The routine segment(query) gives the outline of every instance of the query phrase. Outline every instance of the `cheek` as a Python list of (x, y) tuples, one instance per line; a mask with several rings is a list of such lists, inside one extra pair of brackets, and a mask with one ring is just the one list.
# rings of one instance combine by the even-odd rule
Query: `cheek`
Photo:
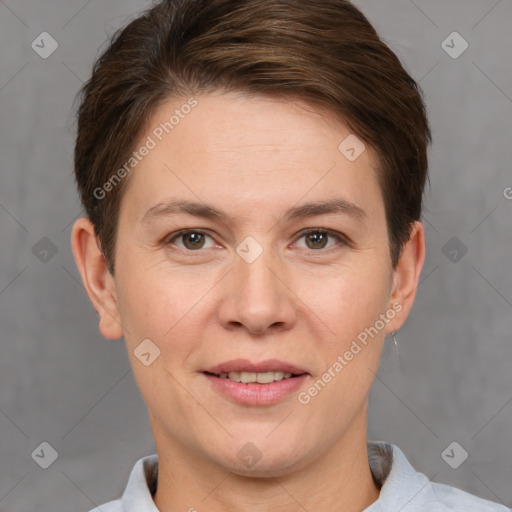
[(169, 345), (172, 345), (172, 353), (175, 358), (188, 354), (193, 346), (192, 339), (200, 339), (201, 331), (197, 322), (192, 321), (201, 307), (200, 301), (208, 292), (211, 286), (205, 276), (193, 277), (185, 271), (163, 271), (159, 267), (147, 268), (139, 261), (130, 261), (124, 261), (124, 269), (131, 270), (119, 275), (119, 284), (118, 302), (122, 322), (127, 332), (125, 337), (129, 347), (133, 349), (145, 338), (152, 340), (161, 350), (163, 357), (167, 355)]
[[(134, 265), (129, 273), (125, 273), (119, 287), (119, 305), (121, 320), (126, 331), (124, 337), (136, 380), (145, 400), (154, 410), (158, 410), (158, 404), (164, 399), (172, 409), (185, 413), (181, 408), (187, 397), (181, 395), (180, 386), (176, 384), (177, 371), (184, 371), (189, 357), (197, 348), (197, 343), (201, 338), (201, 333), (194, 321), (194, 306), (200, 297), (194, 287), (186, 286), (176, 277), (164, 279), (153, 271), (143, 271), (141, 266), (137, 272)], [(136, 356), (149, 351), (151, 355), (158, 354), (152, 362), (147, 366)], [(150, 339), (157, 349), (146, 341)], [(153, 393), (158, 388), (162, 393)]]
[(139, 338), (157, 338), (159, 333), (156, 321), (163, 313), (163, 302), (159, 290), (150, 280), (142, 278), (139, 273), (133, 271), (133, 274), (122, 281), (118, 298), (120, 313), (123, 324), (127, 331), (125, 338), (132, 343), (136, 343)]
[(303, 295), (304, 300), (325, 324), (330, 329), (333, 348), (340, 349), (366, 329), (373, 326), (388, 306), (389, 286), (389, 277), (383, 265), (371, 265), (367, 258), (363, 269), (356, 266), (344, 268), (334, 272), (330, 277), (317, 280), (315, 286), (304, 287)]
[[(324, 337), (315, 337), (314, 348), (321, 356), (323, 364), (322, 372), (315, 380), (302, 398), (313, 401), (314, 397), (322, 395), (313, 407), (330, 409), (336, 424), (347, 421), (347, 416), (356, 414), (370, 390), (374, 377), (377, 372), (385, 334), (386, 323), (381, 319), (386, 313), (388, 305), (388, 284), (385, 273), (368, 267), (365, 272), (358, 272), (353, 268), (343, 276), (332, 280), (314, 293), (310, 292), (309, 301), (317, 300), (316, 305), (312, 308), (329, 328)], [(316, 296), (323, 291), (323, 300), (319, 301), (312, 295)]]

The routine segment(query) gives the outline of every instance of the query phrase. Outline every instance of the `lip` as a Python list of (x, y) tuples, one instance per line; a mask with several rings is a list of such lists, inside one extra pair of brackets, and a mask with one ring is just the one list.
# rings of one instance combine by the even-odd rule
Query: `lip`
[(275, 359), (270, 359), (259, 362), (251, 361), (247, 359), (234, 359), (202, 370), (202, 372), (206, 372), (220, 375), (221, 373), (238, 372), (242, 371), (260, 373), (274, 371), (279, 371), (288, 372), (296, 375), (307, 374), (310, 373), (306, 370), (297, 366), (281, 360)]
[[(207, 368), (201, 371), (202, 375), (206, 378), (213, 390), (229, 400), (239, 404), (256, 406), (275, 404), (298, 390), (311, 375), (304, 369), (296, 365), (277, 359), (269, 359), (257, 362), (246, 359), (234, 359)], [(237, 372), (241, 371), (259, 373), (277, 371), (287, 372), (296, 376), (267, 384), (251, 383), (238, 383), (226, 378), (220, 378), (221, 373)]]
[(227, 378), (223, 378), (208, 374), (203, 372), (202, 374), (207, 380), (214, 391), (233, 402), (240, 404), (254, 406), (259, 406), (276, 404), (298, 390), (311, 376), (307, 373), (267, 384), (249, 383), (238, 383)]

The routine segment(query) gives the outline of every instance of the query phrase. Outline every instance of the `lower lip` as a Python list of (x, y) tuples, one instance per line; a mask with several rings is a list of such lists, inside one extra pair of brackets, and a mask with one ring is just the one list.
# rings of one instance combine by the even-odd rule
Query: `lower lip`
[(268, 384), (248, 383), (238, 383), (227, 378), (222, 378), (203, 373), (215, 390), (218, 391), (232, 400), (238, 403), (246, 405), (268, 405), (275, 404), (296, 391), (303, 385), (309, 375), (305, 374), (299, 376), (272, 382)]

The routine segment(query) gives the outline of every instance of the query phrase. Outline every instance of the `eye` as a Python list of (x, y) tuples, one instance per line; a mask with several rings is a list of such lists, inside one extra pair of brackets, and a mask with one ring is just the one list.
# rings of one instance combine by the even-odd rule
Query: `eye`
[[(298, 239), (306, 238), (306, 249), (318, 252), (318, 250), (327, 249), (328, 250), (337, 245), (349, 245), (348, 241), (344, 236), (339, 233), (320, 228), (311, 228), (304, 231), (300, 234)], [(197, 229), (188, 229), (179, 231), (168, 236), (164, 241), (165, 245), (174, 245), (179, 248), (188, 251), (197, 251), (201, 249), (213, 248), (214, 244), (209, 246), (205, 245), (206, 236), (213, 241), (212, 237), (204, 231)], [(327, 247), (329, 239), (333, 239), (338, 242), (333, 244), (329, 247)], [(182, 240), (182, 245), (175, 243), (176, 240)]]
[[(195, 230), (183, 230), (173, 234), (165, 240), (165, 244), (173, 244), (182, 249), (187, 250), (195, 251), (199, 249), (207, 248), (209, 247), (205, 247), (205, 237), (212, 238), (208, 234), (203, 231), (193, 229)], [(184, 242), (183, 246), (174, 243), (174, 240), (182, 239)]]
[(348, 242), (345, 237), (338, 233), (323, 229), (319, 228), (312, 228), (305, 231), (300, 234), (299, 239), (305, 238), (306, 242), (306, 248), (311, 250), (316, 251), (320, 249), (325, 249), (329, 238), (337, 240), (338, 244), (331, 245), (328, 249), (340, 244), (344, 245), (348, 245)]

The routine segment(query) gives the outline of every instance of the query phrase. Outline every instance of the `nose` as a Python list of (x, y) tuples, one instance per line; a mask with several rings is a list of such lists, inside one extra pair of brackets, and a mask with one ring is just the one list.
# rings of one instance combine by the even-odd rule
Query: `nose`
[(277, 259), (266, 255), (271, 251), (265, 251), (254, 261), (249, 263), (237, 254), (233, 270), (228, 274), (218, 311), (218, 319), (227, 330), (244, 329), (255, 335), (269, 333), (274, 334), (279, 331), (291, 329), (296, 319), (296, 297), (291, 288), (289, 281)]

